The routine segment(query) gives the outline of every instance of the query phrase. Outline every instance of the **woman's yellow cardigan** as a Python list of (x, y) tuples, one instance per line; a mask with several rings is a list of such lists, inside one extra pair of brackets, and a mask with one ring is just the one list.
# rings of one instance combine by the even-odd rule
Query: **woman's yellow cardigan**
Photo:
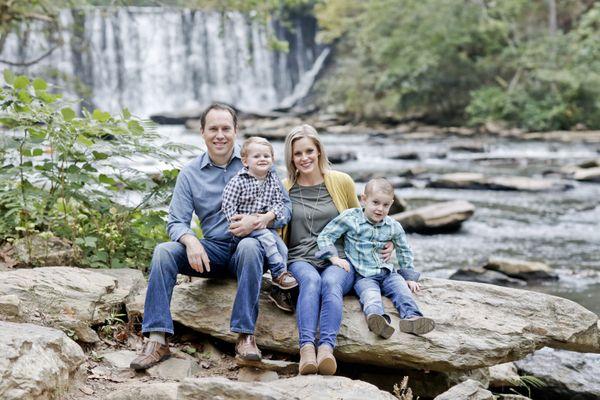
[[(354, 182), (348, 174), (342, 172), (331, 170), (329, 170), (324, 173), (324, 181), (326, 188), (330, 195), (336, 208), (340, 213), (346, 209), (360, 207), (357, 196)], [(289, 232), (287, 224), (282, 230), (281, 236), (286, 244), (289, 244)], [(294, 183), (286, 178), (283, 183), (286, 190), (289, 192)]]

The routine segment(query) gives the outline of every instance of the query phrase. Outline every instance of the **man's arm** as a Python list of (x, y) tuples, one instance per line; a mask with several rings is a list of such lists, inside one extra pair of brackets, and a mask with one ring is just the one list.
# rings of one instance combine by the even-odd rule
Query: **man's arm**
[(190, 225), (194, 209), (192, 192), (186, 176), (182, 171), (178, 176), (171, 201), (170, 203), (167, 221), (167, 233), (172, 241), (178, 241), (183, 235), (188, 234), (195, 235)]

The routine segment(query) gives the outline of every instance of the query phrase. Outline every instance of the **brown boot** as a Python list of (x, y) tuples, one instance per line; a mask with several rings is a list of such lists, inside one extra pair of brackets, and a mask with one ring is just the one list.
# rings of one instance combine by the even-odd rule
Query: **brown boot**
[(261, 353), (256, 344), (254, 335), (248, 334), (244, 334), (240, 333), (237, 340), (235, 347), (236, 354), (241, 358), (245, 360), (253, 360), (257, 361), (261, 359)]
[(147, 369), (156, 364), (170, 357), (170, 350), (168, 344), (168, 342), (164, 345), (156, 341), (150, 340), (145, 343), (143, 347), (141, 355), (135, 358), (130, 364), (130, 368), (137, 370), (143, 370)]
[(333, 349), (329, 345), (323, 344), (318, 347), (317, 361), (318, 367), (318, 373), (322, 375), (334, 375), (337, 369), (337, 365), (336, 360), (333, 354)]
[(294, 288), (298, 286), (298, 282), (290, 272), (286, 271), (282, 273), (276, 278), (272, 278), (272, 284), (278, 287), (283, 290), (288, 290)]
[(311, 343), (301, 346), (300, 352), (300, 356), (299, 371), (300, 375), (316, 374), (318, 369), (316, 358), (315, 346)]

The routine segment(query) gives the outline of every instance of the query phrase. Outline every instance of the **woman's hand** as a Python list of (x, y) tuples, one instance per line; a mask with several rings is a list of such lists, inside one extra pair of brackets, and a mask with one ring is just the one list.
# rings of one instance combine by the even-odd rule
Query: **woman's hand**
[(407, 284), (412, 293), (416, 293), (420, 291), (421, 289), (421, 288), (420, 284), (414, 281), (406, 281)]
[(348, 261), (340, 258), (341, 257), (333, 256), (335, 257), (331, 257), (329, 260), (332, 264), (344, 269), (347, 272), (351, 271), (350, 270), (350, 265)]
[(393, 243), (391, 241), (386, 243), (384, 247), (381, 249), (380, 254), (382, 261), (386, 263), (390, 260), (393, 253), (394, 249)]

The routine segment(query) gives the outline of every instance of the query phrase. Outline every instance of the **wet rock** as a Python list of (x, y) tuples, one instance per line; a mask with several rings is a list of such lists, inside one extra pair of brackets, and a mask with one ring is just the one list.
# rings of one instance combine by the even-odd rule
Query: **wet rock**
[(391, 159), (402, 160), (416, 160), (420, 159), (419, 154), (415, 152), (405, 152), (401, 153), (395, 154), (390, 157)]
[(518, 374), (516, 365), (512, 362), (495, 365), (489, 368), (490, 377), (489, 386), (493, 388), (509, 387), (514, 386), (521, 380)]
[(337, 150), (333, 150), (327, 154), (329, 161), (334, 164), (341, 164), (346, 162), (351, 161), (357, 160), (357, 156), (356, 152), (352, 151)]
[(461, 172), (459, 173), (445, 174), (435, 179), (428, 183), (427, 187), (440, 188), (481, 190), (499, 190), (536, 192), (551, 191), (560, 191), (569, 189), (573, 187), (571, 184), (561, 181), (546, 179), (536, 179), (525, 177), (514, 176), (486, 177), (482, 174), (476, 173)]
[(280, 399), (301, 400), (328, 400), (332, 399), (361, 400), (367, 398), (371, 400), (396, 400), (391, 394), (380, 390), (371, 384), (338, 376), (331, 376), (325, 377), (316, 375), (281, 379), (268, 383), (256, 382), (248, 383), (232, 381), (222, 377), (200, 378), (193, 378), (185, 380), (179, 387), (178, 400), (186, 400), (210, 398), (220, 398), (234, 400), (276, 400)]
[(584, 169), (600, 167), (600, 159), (595, 159), (597, 160), (589, 160), (581, 163), (576, 166), (579, 168), (580, 168)]
[(106, 400), (138, 400), (142, 399), (147, 400), (176, 400), (179, 383), (157, 383), (146, 382), (128, 386), (109, 394), (106, 398)]
[(466, 281), (483, 283), (506, 286), (526, 286), (526, 280), (512, 278), (500, 272), (489, 270), (482, 268), (461, 268), (451, 275), (449, 279), (461, 281)]
[[(544, 348), (525, 358), (525, 359), (514, 362), (522, 375), (532, 375), (544, 381), (545, 386), (538, 391), (549, 397), (549, 393), (558, 398), (585, 400), (600, 399), (600, 354), (584, 354), (567, 351), (559, 351), (548, 348)], [(534, 393), (538, 392), (534, 389)]]
[(1, 356), (0, 369), (0, 398), (7, 400), (35, 400), (52, 399), (57, 397), (75, 383), (75, 377), (78, 367), (86, 360), (81, 348), (61, 331), (55, 329), (35, 325), (6, 322), (0, 321), (0, 352)]
[(277, 380), (279, 378), (278, 373), (274, 371), (264, 370), (252, 367), (241, 367), (238, 373), (238, 381), (243, 382), (269, 382)]
[[(390, 183), (395, 189), (404, 188), (414, 187), (414, 184), (409, 180), (405, 178), (401, 177), (391, 177), (387, 178)], [(397, 211), (400, 212), (402, 211)]]
[(487, 263), (482, 267), (485, 269), (500, 272), (511, 277), (527, 281), (538, 280), (558, 280), (558, 275), (546, 263), (519, 260), (507, 258), (494, 257), (489, 259)]
[(467, 201), (461, 200), (452, 201), (434, 204), (413, 210), (391, 215), (396, 221), (400, 222), (406, 232), (435, 233), (450, 232), (459, 229), (462, 223), (470, 218), (475, 213), (475, 206)]
[[(134, 292), (133, 287), (142, 287), (143, 277), (141, 271), (126, 269), (111, 273), (124, 275), (119, 279), (93, 270), (68, 267), (46, 267), (31, 269), (21, 269), (0, 272), (0, 296), (12, 295), (18, 297), (22, 311), (18, 321), (36, 323), (54, 327), (70, 334), (74, 339), (84, 342), (95, 342), (99, 340), (96, 332), (89, 326), (103, 323), (108, 316), (115, 313)], [(4, 314), (0, 314), (1, 318), (8, 318)], [(135, 286), (131, 282), (138, 282)]]
[(473, 142), (466, 142), (462, 143), (450, 146), (449, 150), (452, 151), (465, 152), (478, 153), (482, 153), (486, 151), (485, 146), (483, 143)]
[(147, 372), (150, 376), (173, 380), (182, 380), (192, 376), (199, 370), (199, 366), (198, 362), (192, 359), (184, 359), (173, 357), (170, 358), (148, 369)]
[(284, 361), (280, 360), (275, 360), (263, 359), (259, 361), (247, 360), (242, 359), (236, 356), (235, 361), (239, 366), (256, 368), (257, 369), (268, 371), (273, 371), (282, 374), (297, 374), (299, 365), (295, 362)]
[[(382, 340), (369, 331), (358, 300), (354, 297), (345, 297), (344, 313), (335, 354), (340, 361), (390, 367), (407, 367), (446, 372), (475, 369), (519, 359), (544, 346), (588, 352), (593, 351), (600, 352), (598, 316), (570, 300), (535, 292), (475, 283), (426, 278), (422, 280), (423, 290), (414, 297), (423, 313), (436, 321), (436, 329), (423, 337), (396, 332), (389, 340)], [(237, 286), (235, 280), (219, 280), (199, 279), (194, 282), (175, 286), (171, 309), (174, 320), (188, 327), (234, 344), (238, 336), (229, 330), (229, 320)], [(298, 354), (298, 338), (295, 318), (273, 306), (263, 291), (260, 300), (260, 310), (256, 330), (256, 340), (262, 349), (294, 354)], [(143, 312), (144, 293), (127, 306), (131, 317)], [(398, 314), (389, 301), (384, 299), (386, 310), (392, 317), (392, 324), (398, 326)]]
[(53, 236), (49, 237), (43, 234), (39, 234), (28, 238), (18, 239), (14, 244), (14, 258), (18, 261), (17, 267), (34, 266), (68, 266), (75, 265), (77, 261), (81, 256), (81, 250), (75, 246), (68, 240)]
[(574, 172), (573, 177), (576, 180), (581, 181), (600, 182), (600, 166), (595, 168), (579, 169)]
[(483, 387), (479, 382), (472, 380), (468, 380), (455, 386), (446, 392), (434, 398), (434, 400), (494, 400), (494, 395)]
[(428, 187), (437, 188), (464, 189), (483, 189), (485, 180), (484, 175), (479, 173), (460, 172), (458, 173), (445, 174), (427, 184)]
[(396, 195), (394, 195), (394, 199), (389, 211), (389, 214), (392, 215), (403, 212), (404, 211), (408, 208), (408, 205), (406, 201)]
[(526, 396), (515, 394), (499, 394), (496, 399), (497, 400), (532, 400), (532, 399)]
[(150, 116), (150, 119), (154, 122), (158, 124), (165, 125), (181, 125), (185, 124), (187, 120), (192, 119), (199, 120), (204, 109), (198, 108), (191, 109), (171, 112), (167, 112), (155, 114)]

